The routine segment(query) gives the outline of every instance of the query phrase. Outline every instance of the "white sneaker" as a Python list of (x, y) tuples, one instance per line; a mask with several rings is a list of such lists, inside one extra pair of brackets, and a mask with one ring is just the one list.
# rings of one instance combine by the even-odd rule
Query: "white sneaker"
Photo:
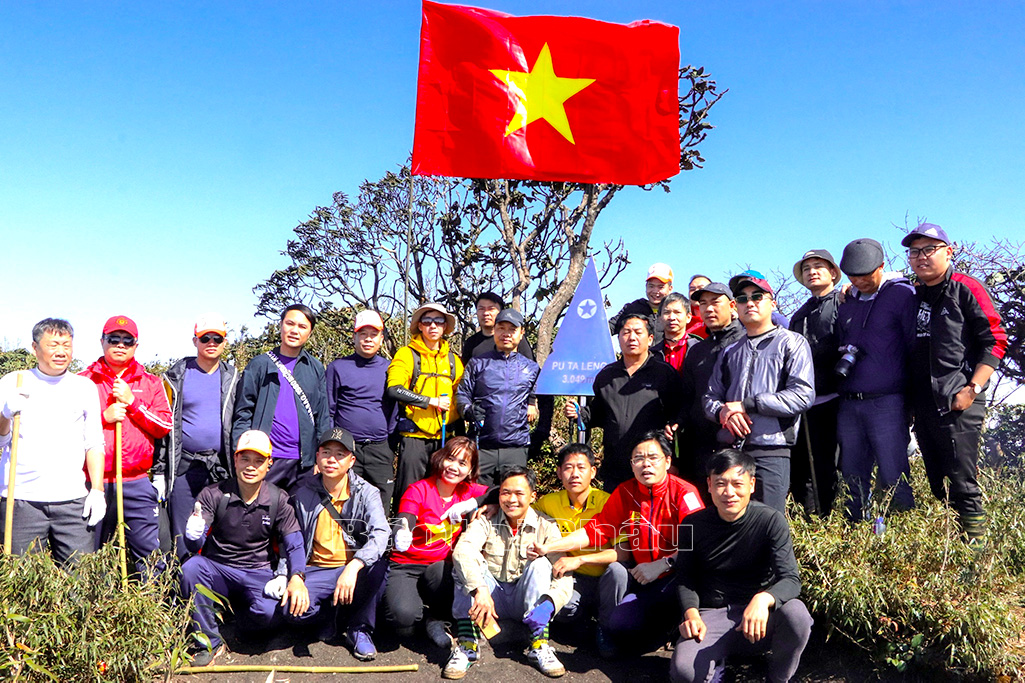
[(477, 643), (474, 641), (459, 641), (457, 646), (452, 648), (452, 652), (442, 672), (442, 678), (447, 679), (460, 679), (464, 677), (473, 663), (477, 661), (478, 657)]
[(528, 659), (545, 675), (552, 678), (564, 676), (566, 672), (565, 668), (557, 657), (553, 648), (549, 645), (547, 641), (539, 641), (536, 645), (530, 648), (527, 654)]
[(429, 638), (434, 644), (440, 648), (448, 649), (452, 648), (453, 640), (447, 629), (448, 625), (444, 622), (433, 618), (428, 618), (426, 622), (426, 632)]

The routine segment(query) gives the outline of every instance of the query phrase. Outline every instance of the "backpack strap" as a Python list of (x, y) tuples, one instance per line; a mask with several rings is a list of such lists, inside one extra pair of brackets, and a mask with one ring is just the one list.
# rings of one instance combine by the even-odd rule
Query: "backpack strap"
[[(231, 480), (224, 480), (217, 485), (222, 494), (218, 501), (213, 521), (215, 523), (217, 519), (223, 516), (226, 510), (230, 497), (230, 491), (227, 490)], [(214, 526), (212, 522), (211, 527)]]
[[(413, 358), (413, 372), (411, 378), (409, 389), (415, 393), (417, 390), (417, 382), (421, 375), (421, 357), (418, 351), (410, 347)], [(450, 348), (448, 355), (449, 369), (447, 375), (440, 373), (426, 373), (425, 376), (430, 377), (442, 377), (447, 376), (454, 385), (456, 377), (456, 357), (454, 353)]]

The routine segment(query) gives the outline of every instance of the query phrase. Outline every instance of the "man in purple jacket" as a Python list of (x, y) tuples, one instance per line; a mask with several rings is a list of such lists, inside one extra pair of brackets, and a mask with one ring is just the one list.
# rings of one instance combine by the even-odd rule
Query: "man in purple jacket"
[(835, 369), (841, 380), (837, 431), (841, 449), (841, 471), (850, 491), (847, 513), (852, 522), (863, 518), (870, 491), (873, 466), (878, 466), (878, 480), (882, 488), (893, 489), (891, 507), (906, 510), (914, 506), (907, 453), (910, 436), (905, 400), (908, 381), (908, 361), (915, 338), (915, 291), (904, 277), (884, 280), (884, 253), (880, 242), (862, 237), (845, 246), (839, 268), (850, 278), (853, 286), (844, 303), (839, 306), (837, 327), (842, 356)]
[(378, 354), (384, 339), (382, 318), (376, 311), (366, 310), (356, 314), (354, 337), (355, 353), (331, 362), (326, 371), (326, 380), (329, 412), (333, 425), (349, 432), (354, 437), (356, 462), (352, 471), (377, 488), (385, 510), (390, 505), (394, 483), (394, 454), (389, 443), (389, 435), (394, 432), (397, 419), (396, 403), (385, 395), (386, 377), (389, 361)]

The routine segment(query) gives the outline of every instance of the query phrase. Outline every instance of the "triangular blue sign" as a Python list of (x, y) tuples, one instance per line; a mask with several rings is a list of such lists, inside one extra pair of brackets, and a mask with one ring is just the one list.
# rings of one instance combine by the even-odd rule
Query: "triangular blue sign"
[(592, 386), (595, 376), (606, 365), (616, 360), (596, 269), (592, 256), (588, 261), (580, 282), (554, 341), (552, 352), (547, 358), (535, 386), (535, 393), (541, 395), (587, 396), (593, 395)]

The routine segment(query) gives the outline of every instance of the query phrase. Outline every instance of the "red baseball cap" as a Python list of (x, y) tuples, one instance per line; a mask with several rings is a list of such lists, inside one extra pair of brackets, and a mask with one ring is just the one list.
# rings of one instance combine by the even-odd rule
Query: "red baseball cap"
[(130, 333), (135, 339), (139, 337), (137, 325), (131, 318), (123, 315), (116, 315), (109, 318), (104, 325), (102, 331), (104, 335), (117, 331), (124, 331)]

